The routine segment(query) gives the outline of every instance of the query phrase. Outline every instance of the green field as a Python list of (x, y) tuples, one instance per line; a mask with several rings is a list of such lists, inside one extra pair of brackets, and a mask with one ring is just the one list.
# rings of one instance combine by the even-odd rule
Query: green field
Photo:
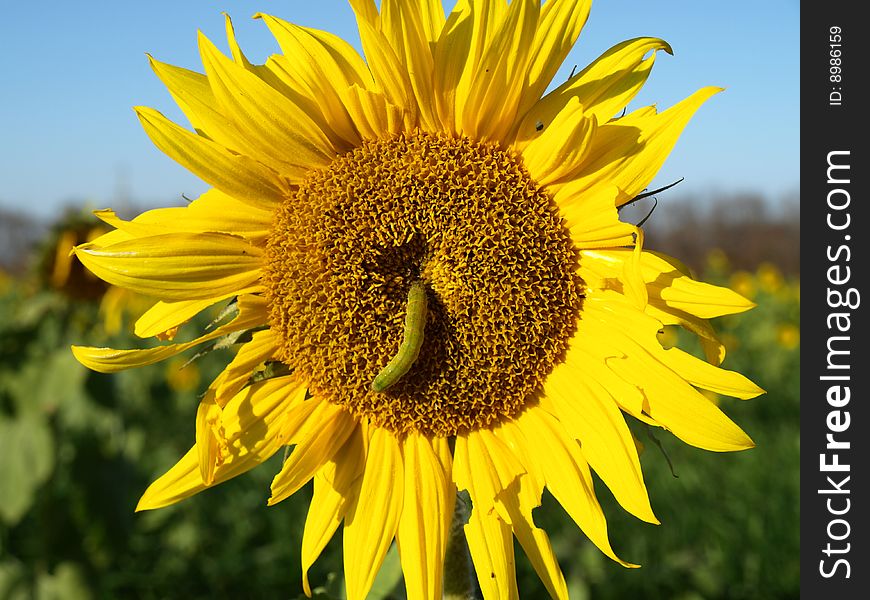
[[(133, 512), (142, 491), (192, 445), (198, 392), (217, 374), (229, 355), (215, 351), (182, 370), (183, 360), (108, 376), (90, 372), (73, 360), (70, 343), (131, 348), (141, 344), (129, 333), (105, 334), (102, 327), (108, 306), (72, 296), (32, 277), (15, 279), (0, 274), (0, 599), (159, 598), (295, 598), (302, 594), (299, 548), (311, 487), (273, 508), (265, 507), (270, 481), (279, 468), (280, 455), (254, 471), (169, 508), (138, 514)], [(626, 560), (643, 564), (642, 569), (626, 570), (599, 553), (549, 496), (535, 513), (536, 523), (549, 532), (574, 599), (798, 598), (799, 583), (799, 340), (800, 283), (766, 264), (753, 272), (732, 272), (721, 254), (712, 256), (704, 279), (733, 287), (754, 299), (757, 309), (715, 322), (729, 351), (723, 367), (741, 371), (768, 391), (750, 402), (720, 397), (720, 406), (756, 441), (756, 449), (736, 454), (717, 454), (690, 448), (663, 431), (656, 435), (663, 452), (640, 426), (634, 431), (645, 446), (642, 460), (653, 508), (663, 524), (652, 527), (621, 511), (603, 484), (596, 489), (607, 513), (613, 547)], [(341, 542), (339, 533), (313, 568), (311, 582), (341, 595)], [(401, 576), (392, 557), (385, 564), (372, 598), (402, 597)], [(518, 546), (518, 579), (522, 598), (546, 598), (546, 593)], [(135, 312), (137, 302), (120, 296), (115, 302)], [(691, 340), (680, 338), (679, 344), (691, 349)]]

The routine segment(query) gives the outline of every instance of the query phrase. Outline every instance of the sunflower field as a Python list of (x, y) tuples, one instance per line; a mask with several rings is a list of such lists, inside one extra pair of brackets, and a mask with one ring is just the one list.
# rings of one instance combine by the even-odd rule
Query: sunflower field
[[(71, 343), (120, 348), (142, 347), (129, 326), (148, 306), (142, 299), (107, 287), (94, 287), (83, 270), (63, 262), (60, 246), (83, 242), (61, 227), (47, 236), (38, 268), (16, 275), (0, 272), (0, 599), (177, 598), (303, 598), (300, 545), (312, 484), (276, 507), (265, 507), (270, 481), (281, 467), (282, 452), (261, 467), (167, 509), (135, 513), (137, 503), (145, 488), (191, 446), (199, 395), (232, 356), (231, 349), (216, 346), (203, 353), (112, 375), (90, 372), (72, 357)], [(642, 448), (641, 460), (659, 526), (645, 524), (622, 511), (601, 481), (595, 481), (616, 553), (643, 568), (626, 569), (609, 559), (582, 536), (556, 501), (546, 493), (534, 519), (549, 534), (572, 598), (772, 599), (797, 597), (799, 582), (799, 463), (800, 277), (784, 275), (775, 265), (763, 262), (748, 270), (733, 268), (725, 251), (713, 251), (700, 271), (704, 280), (731, 288), (759, 305), (746, 313), (713, 320), (728, 353), (724, 367), (742, 372), (768, 392), (752, 401), (710, 397), (754, 439), (757, 447), (746, 452), (718, 454), (681, 444), (667, 432), (654, 433), (637, 420), (630, 424)], [(331, 541), (309, 574), (316, 598), (343, 598), (341, 534)], [(395, 547), (388, 554), (368, 598), (404, 598), (401, 568)], [(522, 598), (544, 598), (547, 592), (521, 551), (517, 551), (517, 579)], [(666, 329), (661, 334), (661, 342), (692, 351), (691, 342)], [(208, 325), (214, 313), (181, 328), (179, 340)]]

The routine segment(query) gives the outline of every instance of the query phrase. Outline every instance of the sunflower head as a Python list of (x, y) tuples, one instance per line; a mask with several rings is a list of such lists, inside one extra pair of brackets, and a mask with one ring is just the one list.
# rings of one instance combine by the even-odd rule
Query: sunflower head
[(74, 300), (100, 300), (110, 286), (86, 269), (72, 252), (77, 245), (94, 240), (107, 232), (108, 228), (92, 215), (76, 211), (69, 211), (54, 224), (44, 240), (39, 251), (37, 269), (37, 276), (41, 287), (55, 290)]
[[(178, 126), (151, 108), (136, 109), (147, 134), (159, 148), (213, 187), (186, 207), (151, 210), (128, 222), (105, 210), (98, 215), (116, 230), (75, 248), (80, 260), (102, 279), (160, 300), (135, 323), (138, 336), (167, 338), (195, 314), (221, 302), (226, 318), (196, 340), (141, 350), (72, 349), (83, 364), (106, 373), (162, 360), (209, 342), (236, 348), (236, 355), (203, 394), (190, 451), (144, 493), (139, 510), (163, 507), (252, 469), (286, 446), (292, 448), (273, 482), (269, 504), (276, 504), (313, 480), (313, 498), (302, 542), (303, 588), (310, 593), (307, 570), (342, 523), (348, 597), (364, 598), (393, 539), (398, 544), (409, 598), (440, 598), (448, 536), (464, 534), (484, 598), (517, 597), (512, 537), (517, 538), (552, 597), (566, 597), (566, 585), (545, 532), (535, 526), (532, 514), (546, 487), (602, 552), (628, 567), (612, 550), (590, 472), (596, 472), (628, 512), (655, 523), (628, 420), (667, 430), (689, 444), (715, 451), (741, 450), (753, 443), (708, 397), (751, 398), (762, 391), (743, 376), (719, 367), (725, 352), (707, 319), (749, 309), (752, 303), (730, 290), (694, 281), (677, 261), (643, 249), (643, 228), (619, 220), (619, 210), (646, 189), (692, 115), (718, 88), (703, 88), (669, 109), (624, 110), (642, 87), (665, 41), (641, 37), (618, 44), (562, 84), (552, 80), (585, 25), (590, 3), (576, 0), (460, 0), (447, 16), (439, 0), (353, 0), (364, 56), (334, 35), (259, 14), (283, 52), (255, 65), (240, 51), (228, 17), (229, 57), (200, 34), (202, 74), (149, 59), (193, 127)], [(664, 340), (677, 327), (699, 336), (705, 357), (697, 357)], [(457, 491), (467, 495), (472, 507), (463, 524), (450, 529)]]

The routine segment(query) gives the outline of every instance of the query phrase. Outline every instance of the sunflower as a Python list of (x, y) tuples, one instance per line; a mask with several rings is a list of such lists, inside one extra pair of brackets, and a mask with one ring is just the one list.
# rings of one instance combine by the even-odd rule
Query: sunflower
[[(440, 598), (445, 554), (458, 491), (470, 507), (463, 531), (484, 598), (515, 598), (514, 535), (552, 596), (566, 598), (566, 585), (546, 533), (535, 525), (532, 514), (546, 487), (594, 544), (611, 559), (631, 567), (612, 550), (591, 474), (596, 472), (627, 512), (656, 524), (627, 418), (669, 431), (691, 445), (714, 451), (744, 450), (754, 444), (702, 391), (749, 399), (762, 391), (741, 375), (718, 367), (725, 352), (706, 319), (749, 309), (753, 303), (726, 289), (694, 281), (677, 261), (643, 249), (643, 230), (619, 220), (618, 208), (644, 192), (695, 110), (720, 89), (705, 87), (664, 112), (648, 107), (620, 115), (650, 74), (657, 50), (672, 51), (660, 38), (637, 38), (619, 44), (545, 94), (588, 17), (589, 2), (572, 0), (461, 0), (447, 17), (439, 0), (352, 0), (365, 58), (337, 36), (259, 14), (283, 51), (257, 66), (241, 52), (227, 17), (230, 57), (199, 35), (204, 74), (149, 59), (195, 131), (177, 125), (151, 108), (135, 108), (145, 130), (157, 147), (213, 187), (186, 207), (152, 210), (126, 222), (107, 209), (97, 214), (116, 230), (75, 249), (82, 262), (105, 281), (160, 299), (134, 325), (138, 336), (168, 338), (192, 316), (218, 303), (228, 303), (228, 319), (195, 340), (137, 350), (73, 347), (80, 362), (103, 373), (153, 363), (214, 340), (232, 339), (238, 352), (204, 394), (196, 416), (195, 445), (146, 491), (137, 510), (167, 506), (254, 468), (285, 447), (293, 447), (271, 485), (271, 506), (313, 481), (313, 495), (302, 538), (303, 587), (310, 593), (307, 571), (342, 523), (347, 597), (364, 598), (393, 539), (397, 542), (409, 598)], [(699, 336), (707, 360), (657, 341), (664, 326), (680, 326)]]

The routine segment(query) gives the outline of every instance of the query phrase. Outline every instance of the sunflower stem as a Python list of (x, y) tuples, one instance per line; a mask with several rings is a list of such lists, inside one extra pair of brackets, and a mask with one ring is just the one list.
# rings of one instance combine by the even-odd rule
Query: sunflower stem
[(475, 576), (471, 558), (464, 532), (464, 524), (468, 522), (469, 512), (467, 499), (463, 494), (457, 493), (455, 505), (447, 543), (444, 566), (443, 581), (443, 600), (477, 600), (478, 596)]

